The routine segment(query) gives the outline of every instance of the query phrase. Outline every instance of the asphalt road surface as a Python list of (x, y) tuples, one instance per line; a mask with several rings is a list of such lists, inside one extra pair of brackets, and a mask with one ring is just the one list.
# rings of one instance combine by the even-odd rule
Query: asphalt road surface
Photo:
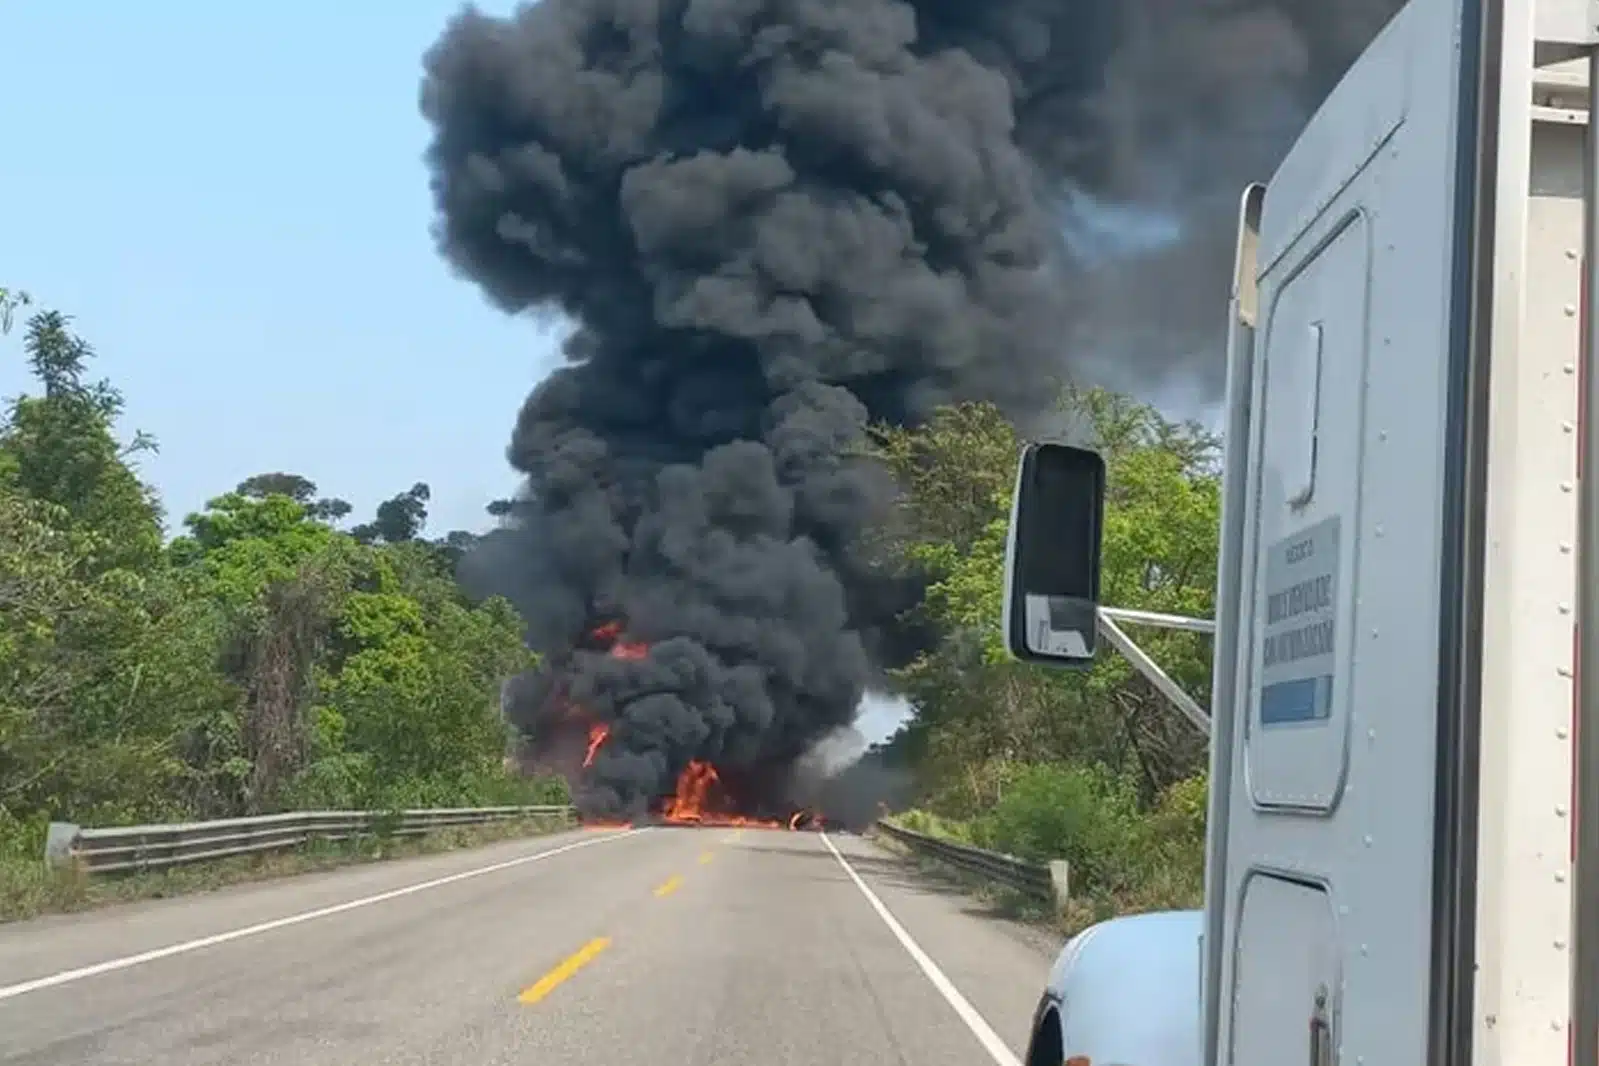
[(654, 828), (641, 831), (582, 831), (0, 927), (0, 1062), (59, 1066), (248, 1064), (402, 1064), (592, 1066), (903, 1066), (1014, 1066), (1024, 1053), (1031, 1013), (1056, 947), (1049, 939), (989, 915), (979, 905), (856, 836), (756, 830)]

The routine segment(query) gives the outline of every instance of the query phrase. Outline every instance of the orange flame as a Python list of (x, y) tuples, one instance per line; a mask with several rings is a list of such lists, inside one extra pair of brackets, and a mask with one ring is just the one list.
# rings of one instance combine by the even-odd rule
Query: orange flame
[[(693, 760), (678, 777), (673, 796), (662, 804), (662, 816), (668, 823), (706, 826), (781, 829), (785, 822), (722, 812), (716, 809), (718, 797), (716, 790), (722, 781), (713, 765), (701, 760)], [(813, 817), (811, 812), (802, 810), (792, 816), (786, 824), (789, 829), (797, 829), (802, 822)]]
[(610, 734), (610, 726), (603, 724), (595, 724), (590, 727), (589, 734), (589, 740), (586, 755), (582, 765), (586, 768), (591, 765), (598, 751)]
[[(647, 657), (649, 646), (643, 643), (622, 641), (618, 639), (623, 629), (623, 621), (614, 620), (595, 627), (590, 634), (593, 639), (614, 641), (608, 653), (614, 658), (629, 660), (638, 660)], [(588, 732), (588, 743), (583, 765), (584, 769), (591, 766), (599, 750), (610, 736), (611, 728), (607, 724), (590, 724)], [(567, 704), (564, 713), (569, 717), (583, 715), (582, 709), (572, 704)]]
[(666, 801), (662, 811), (668, 821), (703, 822), (706, 802), (711, 787), (720, 781), (714, 768), (709, 763), (696, 760), (691, 762), (679, 777), (674, 796)]
[(614, 658), (629, 660), (640, 660), (647, 656), (650, 646), (646, 643), (621, 640), (624, 624), (622, 620), (614, 620), (592, 628), (590, 638), (594, 640), (612, 642), (608, 653)]

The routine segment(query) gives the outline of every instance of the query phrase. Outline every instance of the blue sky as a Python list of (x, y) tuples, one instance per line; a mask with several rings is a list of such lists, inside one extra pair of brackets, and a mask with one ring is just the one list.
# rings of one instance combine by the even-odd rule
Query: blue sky
[[(0, 35), (0, 99), (10, 100), (0, 142), (0, 286), (27, 288), (39, 303), (68, 312), (98, 352), (97, 367), (127, 394), (126, 430), (147, 429), (162, 445), (141, 467), (165, 498), (171, 525), (250, 474), (274, 469), (302, 473), (367, 516), (378, 501), (423, 479), (434, 489), (429, 530), (486, 527), (483, 504), (516, 486), (503, 454), (520, 400), (557, 359), (549, 330), (495, 312), (436, 255), (430, 237), (431, 206), (422, 154), (429, 131), (416, 108), (423, 53), (459, 5), (443, 0), (281, 0), (272, 4), (10, 0)], [(11, 396), (28, 386), (15, 335), (0, 344), (0, 395)]]

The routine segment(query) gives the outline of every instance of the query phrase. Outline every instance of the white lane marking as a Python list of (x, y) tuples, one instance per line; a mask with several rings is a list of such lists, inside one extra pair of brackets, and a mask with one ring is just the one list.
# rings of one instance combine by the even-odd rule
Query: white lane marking
[(322, 918), (535, 862), (574, 850), (647, 831), (648, 827), (618, 832), (578, 841), (536, 853), (353, 900), (135, 954), (108, 960), (7, 986), (0, 986), (0, 1001), (88, 978)]
[(926, 976), (982, 1045), (996, 1066), (1021, 1066), (1020, 1061), (993, 1029), (936, 964), (894, 917), (871, 888), (863, 880), (824, 832), (820, 838), (865, 898)]

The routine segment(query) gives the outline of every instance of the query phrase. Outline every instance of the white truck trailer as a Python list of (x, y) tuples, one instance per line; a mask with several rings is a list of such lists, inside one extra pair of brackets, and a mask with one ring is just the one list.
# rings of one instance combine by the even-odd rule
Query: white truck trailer
[(1592, 1066), (1599, 1061), (1599, 483), (1599, 434), (1582, 413), (1599, 394), (1586, 262), (1599, 246), (1595, 193), (1599, 4), (1582, 0), (1411, 0), (1363, 54), (1313, 118), (1268, 184), (1243, 195), (1231, 316), (1220, 565), (1209, 717), (1136, 649), (1122, 623), (1203, 624), (1120, 612), (1099, 604), (1098, 558), (1105, 466), (1093, 453), (1047, 442), (1027, 446), (1018, 473), (1006, 574), (1006, 642), (1020, 660), (1083, 668), (1107, 638), (1212, 735), (1205, 908), (1121, 919), (1085, 930), (1064, 949), (1038, 1005), (1028, 1066), (1384, 1066)]

